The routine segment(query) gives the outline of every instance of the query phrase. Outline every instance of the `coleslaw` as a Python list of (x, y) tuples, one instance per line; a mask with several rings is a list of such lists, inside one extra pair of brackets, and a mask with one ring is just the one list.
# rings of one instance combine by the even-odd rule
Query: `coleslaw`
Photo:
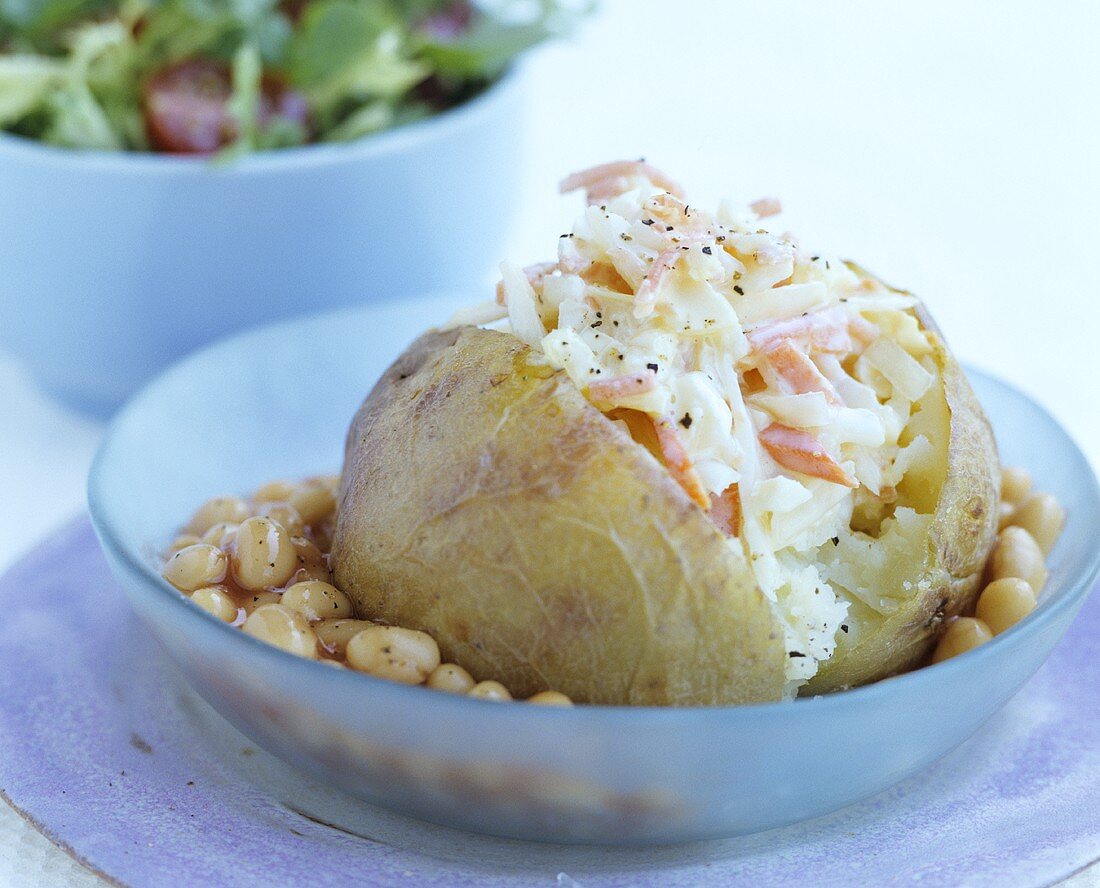
[(641, 160), (601, 165), (564, 179), (561, 191), (585, 190), (588, 206), (559, 242), (557, 261), (522, 268), (504, 262), (496, 302), (469, 313), (483, 322), (500, 319), (554, 369), (564, 371), (593, 405), (623, 427), (661, 461), (688, 495), (750, 560), (758, 583), (785, 620), (788, 691), (806, 682), (831, 655), (853, 606), (889, 613), (907, 591), (880, 582), (899, 549), (926, 535), (934, 509), (898, 505), (898, 487), (935, 468), (934, 448), (912, 417), (935, 407), (933, 344), (915, 316), (916, 298), (889, 288), (845, 261), (805, 251), (790, 234), (773, 234), (761, 222), (779, 211), (779, 202), (768, 198), (743, 207), (726, 201), (714, 215), (688, 204), (676, 183)]

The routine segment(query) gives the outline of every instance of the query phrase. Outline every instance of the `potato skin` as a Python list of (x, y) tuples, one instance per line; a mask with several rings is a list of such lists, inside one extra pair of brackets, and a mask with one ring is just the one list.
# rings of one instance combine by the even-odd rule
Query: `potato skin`
[(981, 584), (982, 572), (996, 537), (1000, 487), (1000, 463), (992, 429), (963, 371), (944, 342), (937, 326), (922, 304), (916, 312), (923, 328), (930, 333), (943, 382), (942, 397), (928, 402), (926, 422), (948, 432), (931, 527), (926, 544), (916, 551), (911, 563), (895, 565), (896, 582), (910, 582), (920, 592), (904, 601), (898, 610), (884, 618), (866, 608), (854, 604), (849, 616), (850, 633), (839, 635), (835, 653), (800, 691), (802, 695), (827, 693), (872, 682), (922, 665), (930, 654), (943, 623), (951, 616), (972, 613)]
[(423, 335), (392, 365), (367, 398), (349, 429), (333, 557), (336, 581), (355, 599), (360, 615), (430, 632), (438, 640), (444, 659), (459, 663), (480, 680), (496, 679), (521, 698), (551, 687), (585, 703), (645, 705), (715, 705), (777, 700), (783, 693), (785, 656), (781, 629), (742, 552), (735, 550), (649, 453), (587, 402), (565, 375), (529, 362), (530, 350), (510, 334), (466, 327)]

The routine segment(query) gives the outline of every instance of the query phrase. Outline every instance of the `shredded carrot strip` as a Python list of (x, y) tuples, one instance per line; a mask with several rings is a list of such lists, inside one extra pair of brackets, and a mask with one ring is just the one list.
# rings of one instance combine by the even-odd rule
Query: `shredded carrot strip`
[(760, 218), (765, 218), (779, 214), (782, 210), (781, 202), (776, 198), (762, 198), (750, 203), (750, 209)]
[(667, 250), (659, 254), (653, 261), (635, 295), (634, 308), (634, 317), (641, 319), (651, 314), (656, 304), (660, 286), (664, 278), (674, 265), (681, 254), (680, 248)]
[(739, 537), (742, 519), (742, 507), (738, 484), (734, 483), (725, 489), (718, 497), (713, 499), (708, 515), (711, 520), (725, 536)]
[(657, 302), (660, 287), (668, 273), (673, 269), (682, 253), (691, 247), (714, 239), (708, 232), (687, 232), (676, 239), (674, 244), (661, 252), (654, 258), (635, 294), (633, 313), (636, 318), (643, 319), (651, 314)]
[(666, 420), (654, 421), (654, 426), (664, 462), (670, 473), (692, 499), (705, 510), (709, 510), (711, 502), (673, 424)]
[(822, 352), (844, 354), (852, 352), (852, 343), (846, 314), (842, 308), (835, 307), (822, 311), (814, 312), (792, 319), (759, 326), (748, 332), (746, 336), (754, 350), (764, 351), (784, 339), (791, 339), (805, 352)]
[(853, 339), (866, 346), (872, 343), (880, 334), (880, 330), (878, 326), (864, 318), (863, 316), (857, 313), (852, 316), (849, 322), (849, 332)]
[(665, 174), (643, 161), (618, 161), (599, 165), (571, 174), (560, 182), (559, 191), (563, 194), (583, 188), (589, 192), (589, 197), (597, 196), (606, 199), (626, 191), (629, 187), (628, 180), (632, 177), (643, 176), (655, 186), (665, 190), (679, 197), (683, 197), (683, 192), (679, 185)]
[(804, 394), (814, 392), (822, 392), (830, 404), (841, 407), (842, 401), (832, 384), (828, 381), (805, 353), (790, 339), (784, 339), (766, 351), (765, 360), (774, 372), (785, 394)]
[(651, 373), (643, 373), (592, 381), (589, 385), (589, 393), (592, 400), (614, 402), (620, 399), (647, 393), (653, 391), (655, 387), (655, 375)]
[(774, 422), (759, 433), (759, 438), (762, 445), (777, 463), (788, 469), (851, 488), (857, 487), (858, 483), (847, 474), (828, 452), (818, 439), (810, 433)]

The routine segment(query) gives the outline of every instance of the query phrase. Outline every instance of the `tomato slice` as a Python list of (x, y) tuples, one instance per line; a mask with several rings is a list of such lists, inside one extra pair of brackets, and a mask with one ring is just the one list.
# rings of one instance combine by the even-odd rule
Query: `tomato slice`
[[(171, 64), (153, 75), (145, 85), (143, 96), (144, 119), (149, 139), (155, 149), (169, 153), (192, 154), (210, 154), (230, 143), (238, 136), (237, 122), (227, 106), (233, 91), (229, 66), (214, 60), (189, 59)], [(306, 99), (273, 75), (265, 74), (262, 81), (258, 123), (263, 129), (276, 115), (307, 127), (309, 114)]]
[(454, 40), (463, 35), (470, 28), (475, 10), (469, 0), (452, 0), (452, 2), (426, 17), (419, 25), (419, 30), (429, 37), (440, 42), (446, 42)]
[(278, 4), (278, 9), (289, 19), (292, 24), (299, 24), (310, 1), (311, 0), (281, 0)]
[(185, 60), (166, 67), (152, 76), (144, 88), (143, 105), (146, 128), (150, 141), (157, 150), (173, 153), (212, 153), (229, 142), (236, 136), (235, 124), (226, 107), (232, 90), (228, 66), (205, 60)]

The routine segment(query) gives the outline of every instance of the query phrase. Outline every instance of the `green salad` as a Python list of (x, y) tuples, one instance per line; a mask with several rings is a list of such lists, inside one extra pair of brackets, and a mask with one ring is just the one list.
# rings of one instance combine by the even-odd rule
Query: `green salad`
[(471, 98), (501, 74), (517, 54), (570, 26), (579, 9), (551, 0), (484, 6), (461, 0), (0, 0), (0, 130), (69, 148), (229, 155), (320, 142), (347, 141), (427, 116)]

